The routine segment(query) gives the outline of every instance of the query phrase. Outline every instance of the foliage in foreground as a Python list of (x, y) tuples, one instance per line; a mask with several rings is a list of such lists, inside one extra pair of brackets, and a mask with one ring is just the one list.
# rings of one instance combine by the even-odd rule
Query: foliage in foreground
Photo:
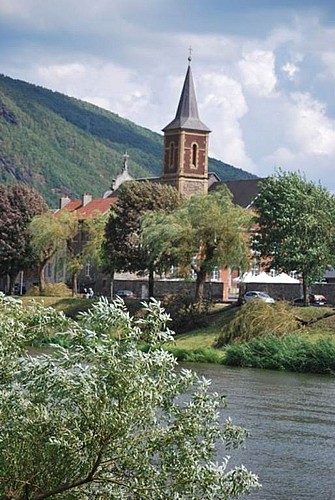
[(251, 367), (299, 372), (330, 374), (335, 374), (335, 341), (331, 339), (321, 339), (315, 342), (311, 342), (297, 335), (290, 335), (283, 337), (278, 337), (270, 335), (263, 338), (255, 338), (248, 343), (234, 344), (228, 345), (225, 350), (226, 355), (223, 361), (224, 364), (232, 366)]
[[(160, 343), (171, 341), (171, 333), (166, 326), (168, 317), (156, 301), (144, 306), (145, 315), (138, 320), (131, 319), (121, 300), (110, 303), (102, 299), (98, 302), (76, 322), (50, 308), (44, 308), (36, 304), (23, 308), (20, 301), (0, 295), (0, 497), (8, 499), (26, 498), (98, 499), (123, 498), (154, 499), (224, 499), (245, 493), (258, 485), (257, 477), (242, 466), (229, 470), (227, 456), (220, 465), (215, 462), (217, 441), (222, 439), (226, 448), (239, 446), (247, 433), (232, 424), (228, 417), (222, 429), (218, 419), (224, 402), (218, 395), (209, 393), (210, 383), (187, 370), (176, 371), (176, 358), (159, 348)], [(25, 345), (55, 329), (71, 338), (69, 349), (57, 347), (53, 355), (30, 357), (25, 352)], [(147, 353), (138, 348), (138, 340), (153, 346)]]
[(263, 301), (255, 299), (248, 302), (242, 306), (231, 321), (226, 325), (222, 329), (217, 340), (217, 348), (234, 341), (244, 342), (252, 340), (253, 338), (267, 335), (271, 333), (278, 336), (286, 334), (295, 330), (299, 327), (299, 323), (292, 308), (286, 301), (279, 301), (274, 304), (268, 304)]

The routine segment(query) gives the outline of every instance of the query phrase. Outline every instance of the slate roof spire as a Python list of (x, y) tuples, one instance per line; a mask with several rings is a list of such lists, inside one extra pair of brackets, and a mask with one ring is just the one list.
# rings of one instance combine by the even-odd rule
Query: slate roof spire
[(164, 131), (176, 129), (185, 129), (199, 131), (210, 132), (210, 129), (200, 120), (199, 116), (197, 103), (191, 68), (191, 48), (188, 60), (188, 66), (186, 75), (176, 114), (175, 118), (162, 130)]

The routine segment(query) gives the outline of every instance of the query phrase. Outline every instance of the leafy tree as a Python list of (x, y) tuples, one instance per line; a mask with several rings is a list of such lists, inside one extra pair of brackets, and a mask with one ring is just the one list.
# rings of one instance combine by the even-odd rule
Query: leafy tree
[(253, 248), (265, 259), (268, 267), (273, 267), (286, 272), (295, 271), (302, 275), (304, 299), (306, 304), (308, 300), (308, 287), (315, 281), (321, 279), (327, 267), (335, 265), (335, 198), (328, 190), (321, 186), (307, 181), (298, 173), (280, 172), (274, 176), (268, 178), (262, 182), (260, 192), (254, 203), (254, 207), (257, 213), (256, 219), (257, 229), (253, 236)]
[(87, 261), (100, 265), (102, 260), (101, 251), (104, 238), (104, 231), (106, 223), (106, 216), (101, 215), (100, 211), (96, 211), (91, 218), (82, 220), (77, 218), (77, 213), (65, 211), (55, 214), (50, 212), (34, 218), (30, 225), (30, 230), (32, 237), (32, 245), (38, 257), (39, 292), (43, 295), (45, 287), (45, 268), (47, 264), (58, 252), (62, 251), (65, 255), (67, 268), (71, 275), (72, 291), (74, 295), (77, 291), (77, 277)]
[(34, 189), (29, 186), (21, 184), (17, 184), (10, 186), (0, 185), (0, 274), (9, 276), (9, 293), (13, 293), (16, 277), (19, 271), (23, 271), (32, 267), (34, 263), (34, 258), (31, 245), (29, 229), (29, 225), (33, 217), (47, 211), (48, 207), (39, 193)]
[(47, 264), (55, 255), (59, 250), (65, 250), (68, 246), (68, 242), (72, 241), (79, 231), (79, 222), (75, 213), (71, 213), (67, 211), (63, 211), (57, 216), (50, 212), (34, 217), (30, 224), (29, 228), (31, 236), (31, 243), (35, 253), (38, 263), (39, 292), (42, 295), (45, 289), (45, 268)]
[(201, 302), (203, 298), (203, 292), (206, 276), (213, 271), (216, 266), (223, 268), (228, 266), (243, 268), (247, 266), (248, 254), (246, 232), (251, 219), (250, 213), (244, 209), (233, 204), (231, 193), (224, 187), (211, 194), (194, 196), (185, 201), (182, 205), (169, 215), (155, 213), (144, 218), (142, 236), (145, 246), (150, 249), (150, 258), (161, 260), (168, 258), (177, 261), (184, 275), (188, 275), (192, 269), (196, 274), (196, 289), (195, 298), (196, 302)]
[[(76, 322), (50, 309), (44, 309), (34, 303), (25, 308), (18, 302), (0, 295), (0, 318), (2, 326), (0, 338), (0, 496), (7, 499), (28, 498), (32, 500), (52, 498), (73, 499), (93, 499), (128, 498), (168, 500), (177, 498), (226, 499), (239, 496), (258, 486), (258, 479), (242, 465), (228, 471), (228, 458), (224, 457), (222, 465), (217, 463), (217, 440), (222, 439), (226, 447), (237, 447), (244, 439), (247, 432), (233, 425), (229, 417), (222, 426), (219, 420), (222, 409), (222, 398), (209, 392), (210, 382), (199, 378), (189, 370), (176, 370), (176, 359), (160, 347), (161, 343), (171, 340), (171, 332), (165, 327), (168, 317), (155, 301), (146, 306), (141, 320), (130, 319), (122, 300), (112, 303), (102, 299)], [(62, 336), (64, 329), (71, 335), (71, 346), (67, 349), (59, 348), (51, 355), (32, 357), (23, 356), (25, 345), (50, 333)], [(150, 345), (150, 352), (143, 352), (137, 347), (140, 338)]]
[(106, 228), (106, 240), (104, 248), (106, 267), (110, 272), (121, 271), (138, 272), (142, 274), (149, 273), (149, 295), (153, 297), (154, 277), (154, 272), (159, 270), (160, 262), (151, 258), (150, 253), (140, 239), (141, 216), (150, 212), (157, 211), (168, 213), (175, 209), (181, 201), (180, 195), (173, 187), (159, 183), (131, 181), (123, 184), (118, 195), (118, 200), (112, 209)]
[(98, 211), (95, 211), (91, 217), (84, 220), (80, 220), (78, 226), (78, 234), (74, 238), (67, 240), (67, 268), (71, 274), (72, 292), (74, 296), (77, 292), (77, 281), (78, 275), (88, 261), (94, 264), (98, 267), (102, 266), (103, 259), (102, 252), (102, 247), (104, 242), (105, 228), (107, 220), (107, 216)]

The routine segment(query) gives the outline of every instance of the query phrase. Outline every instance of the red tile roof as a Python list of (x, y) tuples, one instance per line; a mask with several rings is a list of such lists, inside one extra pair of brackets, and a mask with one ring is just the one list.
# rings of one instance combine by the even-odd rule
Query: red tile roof
[(94, 212), (98, 211), (102, 213), (103, 214), (107, 213), (110, 209), (112, 204), (116, 202), (118, 198), (103, 198), (101, 199), (94, 199), (90, 202), (85, 205), (86, 206), (81, 207), (76, 210), (79, 216), (81, 216), (85, 218), (91, 217), (92, 216)]
[(60, 210), (68, 210), (66, 211), (72, 212), (76, 210), (78, 210), (78, 208), (80, 208), (82, 202), (80, 201), (82, 200), (72, 200), (62, 209)]
[(72, 200), (68, 203), (61, 209), (57, 210), (56, 214), (58, 214), (63, 210), (71, 212), (76, 212), (79, 218), (87, 218), (92, 217), (93, 213), (97, 211), (103, 213), (101, 214), (106, 214), (110, 209), (113, 203), (117, 202), (117, 198), (102, 198), (98, 199), (93, 199), (84, 206), (82, 206), (82, 200)]

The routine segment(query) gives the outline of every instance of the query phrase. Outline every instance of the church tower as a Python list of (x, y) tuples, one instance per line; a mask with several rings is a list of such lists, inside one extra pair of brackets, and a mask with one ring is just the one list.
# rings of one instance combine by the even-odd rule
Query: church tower
[(201, 121), (199, 117), (197, 104), (191, 68), (191, 57), (188, 57), (189, 62), (184, 83), (175, 118), (163, 129), (164, 135), (164, 149), (163, 170), (161, 182), (175, 186), (180, 193), (187, 196), (206, 193), (208, 189), (208, 139), (210, 131), (206, 125)]

